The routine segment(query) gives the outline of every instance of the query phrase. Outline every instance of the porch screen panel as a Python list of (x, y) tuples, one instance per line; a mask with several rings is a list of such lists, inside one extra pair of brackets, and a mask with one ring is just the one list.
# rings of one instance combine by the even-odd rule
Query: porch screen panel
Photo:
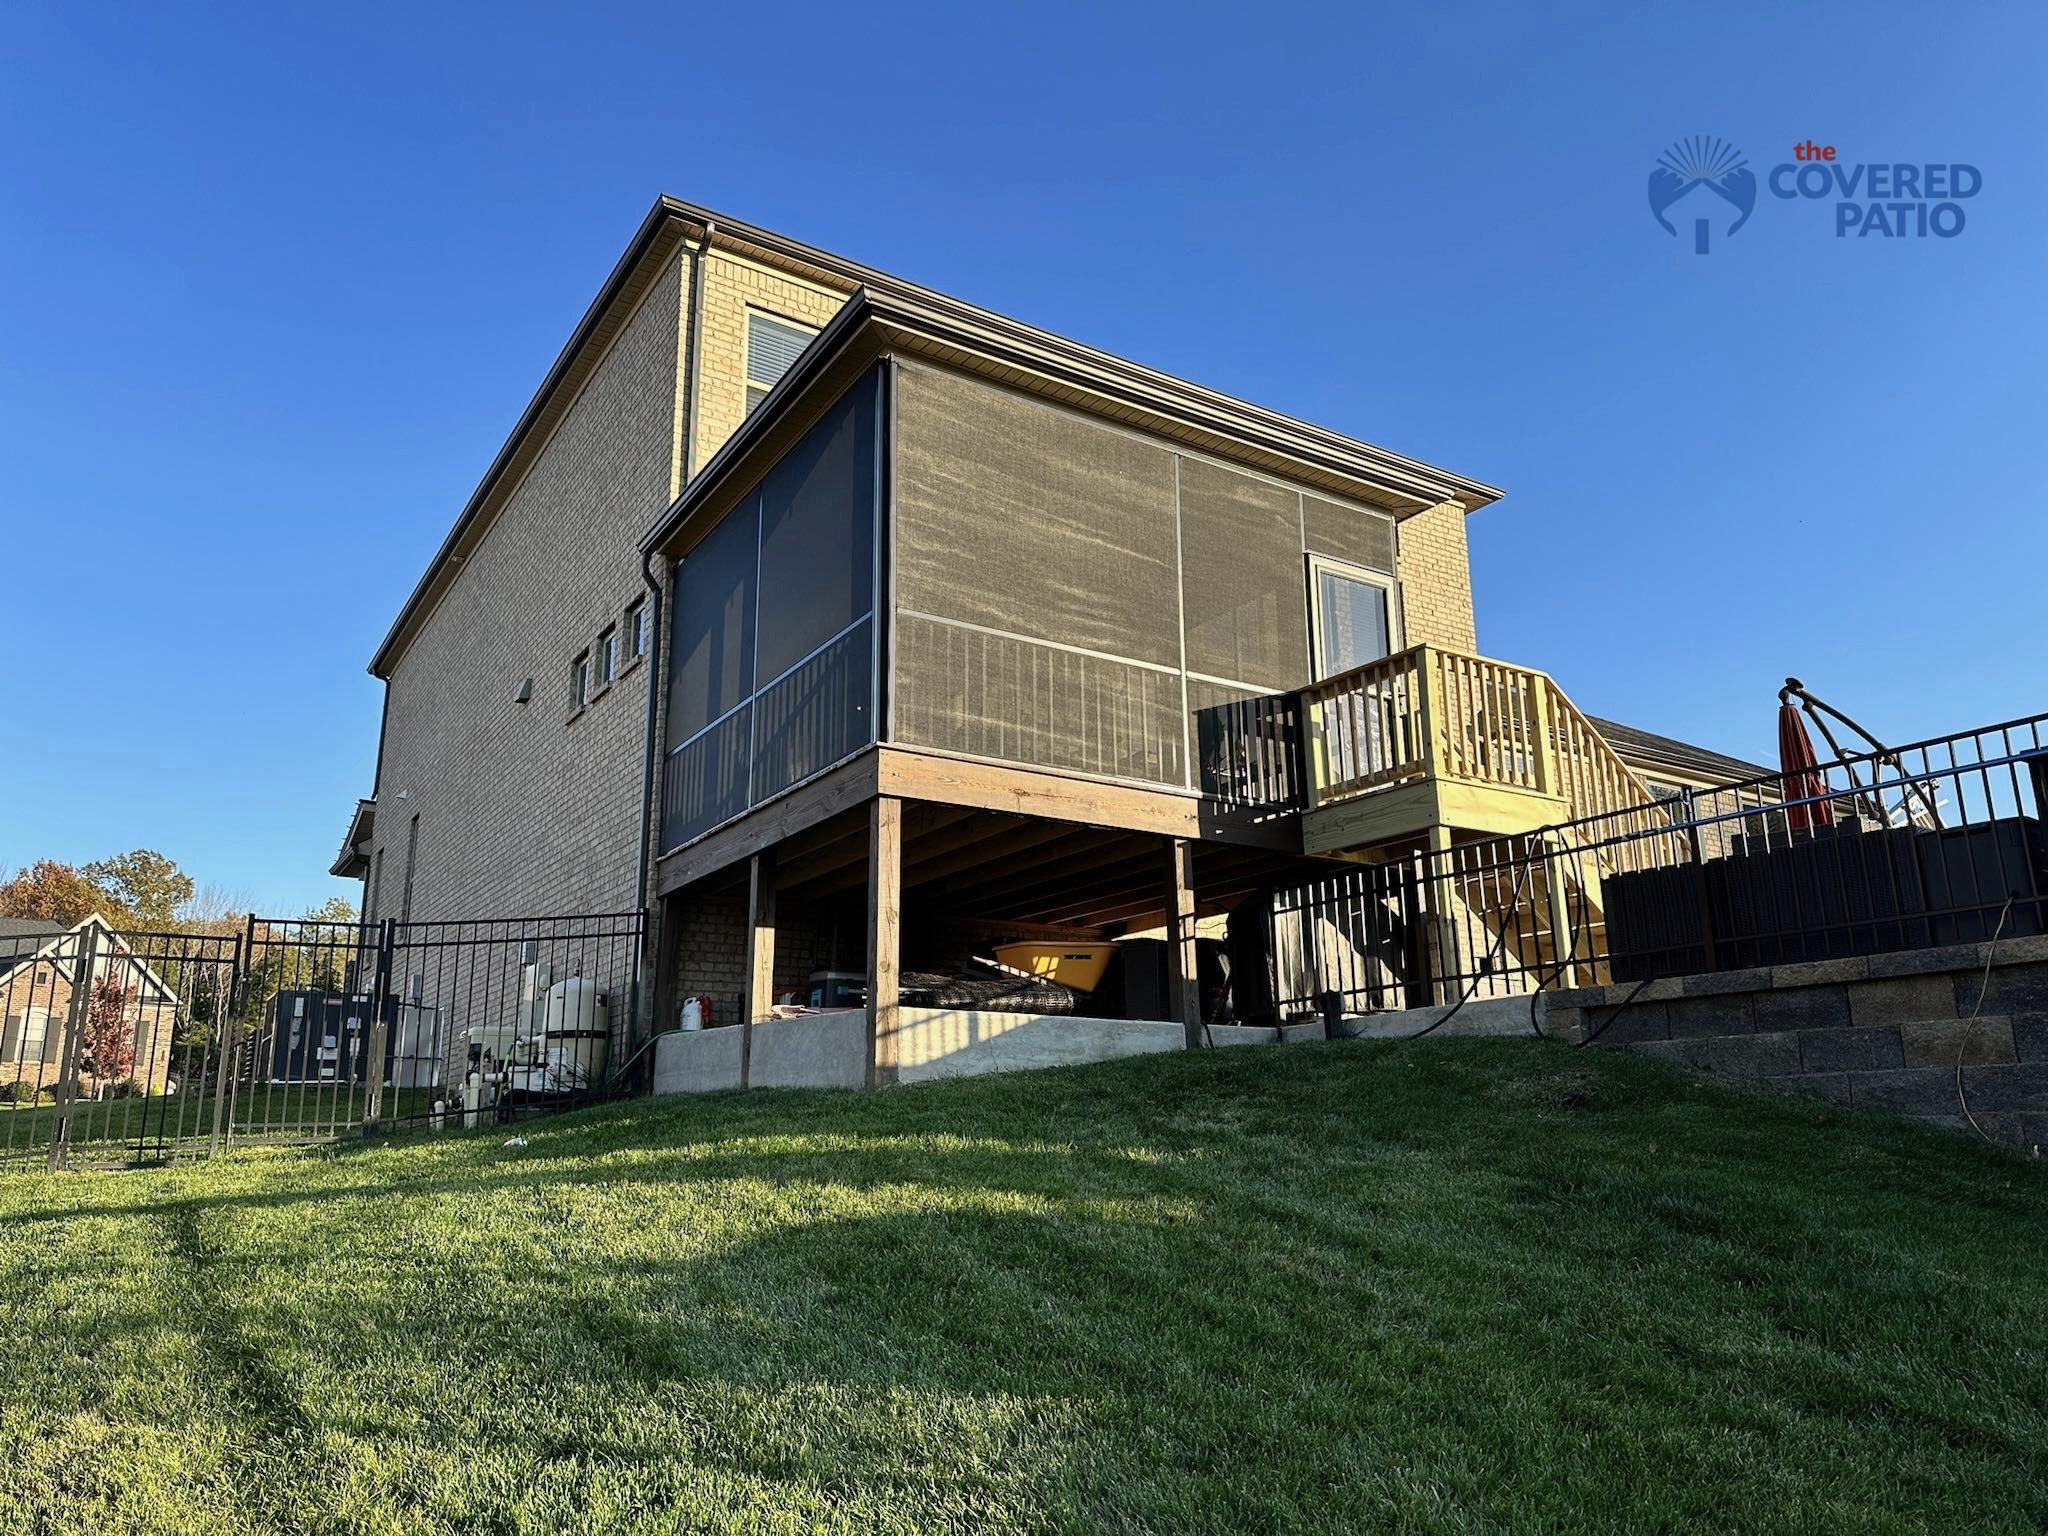
[(897, 599), (901, 608), (1093, 652), (1166, 666), (1179, 666), (1173, 455), (1167, 449), (974, 379), (906, 363), (898, 382)]
[(1394, 519), (1384, 514), (1335, 503), (1307, 493), (1303, 501), (1307, 551), (1328, 556), (1386, 574), (1396, 573)]
[(752, 800), (757, 803), (835, 763), (875, 739), (873, 700), (873, 620), (867, 617), (761, 692), (755, 703), (755, 740)]
[(661, 842), (664, 849), (673, 848), (747, 810), (750, 788), (751, 705), (745, 705), (669, 753), (664, 768)]
[(906, 743), (987, 758), (1103, 776), (1179, 785), (1185, 777), (1180, 675), (1175, 672), (1065, 650), (1013, 636), (1005, 636), (903, 613), (897, 624), (896, 738)]
[(1306, 596), (1299, 494), (1291, 489), (1199, 459), (1183, 458), (1180, 467), (1180, 511), (1188, 670), (1273, 690), (1303, 686), (1308, 682)]
[(727, 821), (874, 742), (875, 555), (879, 371), (870, 371), (770, 468), (759, 485), (679, 562), (676, 575), (662, 834), (664, 852)]
[(755, 602), (759, 520), (759, 497), (750, 497), (718, 524), (679, 563), (676, 575), (667, 740), (677, 745), (717, 720), (754, 692)]
[(763, 481), (760, 598), (757, 669), (764, 688), (872, 610), (874, 596), (875, 374), (855, 385), (780, 461)]

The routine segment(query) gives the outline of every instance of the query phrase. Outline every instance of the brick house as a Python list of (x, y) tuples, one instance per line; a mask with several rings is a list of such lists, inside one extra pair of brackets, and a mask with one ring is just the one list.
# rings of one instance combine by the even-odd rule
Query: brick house
[(92, 972), (95, 985), (119, 991), (121, 1026), (133, 1051), (132, 1065), (119, 1075), (95, 1076), (84, 1063), (74, 1067), (83, 1091), (90, 1095), (120, 1079), (135, 1081), (154, 1094), (165, 1090), (181, 1002), (170, 986), (101, 919), (94, 915), (70, 927), (40, 920), (0, 919), (0, 1086), (21, 1081), (52, 1090), (61, 1076), (75, 1004), (83, 935), (93, 929), (95, 950)]
[(1477, 656), (1465, 519), (1501, 496), (1494, 487), (1176, 379), (704, 209), (664, 197), (652, 209), (393, 623), (370, 666), (387, 688), (373, 794), (359, 803), (333, 873), (365, 880), (365, 916), (406, 920), (651, 907), (656, 913), (655, 1015), (705, 993), (756, 1019), (774, 992), (827, 968), (870, 976), (865, 1073), (888, 1075), (892, 972), (906, 962), (938, 966), (1005, 936), (1165, 935), (1174, 1019), (1193, 1019), (1196, 927), (1328, 862), (1532, 828), (1649, 799), (1634, 764), (1540, 672)]

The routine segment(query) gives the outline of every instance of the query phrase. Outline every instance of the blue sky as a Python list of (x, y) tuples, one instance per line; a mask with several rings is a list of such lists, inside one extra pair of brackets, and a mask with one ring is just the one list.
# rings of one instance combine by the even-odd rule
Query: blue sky
[[(0, 867), (153, 846), (267, 910), (294, 910), (348, 887), (323, 874), (372, 769), (381, 689), (363, 670), (388, 622), (655, 194), (666, 190), (1179, 374), (1506, 487), (1469, 525), (1482, 650), (1549, 669), (1584, 708), (1755, 757), (1772, 753), (1774, 689), (1788, 670), (1895, 739), (2048, 708), (2039, 617), (2048, 543), (2037, 511), (2045, 390), (2043, 12), (2032, 6), (1749, 6), (1208, 8), (888, 7), (484, 6), (21, 5), (0, 18), (0, 639), (13, 705), (0, 736)], [(1851, 162), (1970, 162), (1984, 179), (1956, 239), (1836, 238), (1832, 204), (1761, 198), (1747, 226), (1693, 255), (1687, 200), (1667, 237), (1648, 210), (1647, 175), (1674, 139), (1705, 132), (1737, 144), (1760, 177), (1809, 137)]]

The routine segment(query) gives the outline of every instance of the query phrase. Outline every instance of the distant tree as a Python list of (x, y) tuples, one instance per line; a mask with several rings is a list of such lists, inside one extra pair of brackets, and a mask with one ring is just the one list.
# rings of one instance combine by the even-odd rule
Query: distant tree
[(194, 897), (195, 883), (174, 861), (154, 850), (140, 849), (85, 865), (81, 873), (123, 908), (142, 926), (157, 929), (169, 928), (175, 922), (179, 909)]
[(91, 988), (76, 1060), (81, 1073), (104, 1081), (128, 1078), (137, 1059), (134, 1045), (135, 1025), (127, 1016), (129, 990), (111, 977), (103, 977)]
[(49, 920), (68, 927), (95, 913), (110, 921), (124, 921), (130, 917), (127, 907), (111, 892), (91, 877), (89, 872), (55, 860), (42, 859), (0, 884), (0, 916)]

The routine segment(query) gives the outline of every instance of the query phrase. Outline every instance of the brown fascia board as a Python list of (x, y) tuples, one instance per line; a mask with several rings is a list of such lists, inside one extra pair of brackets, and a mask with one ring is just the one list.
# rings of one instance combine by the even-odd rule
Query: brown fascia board
[[(671, 225), (675, 240), (715, 228), (717, 241), (827, 285), (865, 290), (871, 300), (893, 300), (924, 322), (918, 330), (952, 330), (972, 354), (1004, 361), (1009, 353), (1026, 360), (1011, 364), (1056, 379), (1071, 375), (1079, 387), (1150, 416), (1380, 486), (1421, 506), (1456, 499), (1470, 512), (1501, 498), (1502, 490), (1223, 394), (1006, 317), (722, 214), (665, 195), (657, 200), (405, 604), (370, 665), (372, 674), (385, 678), (414, 621), (423, 613), (443, 572), (488, 507), (494, 490), (615, 302), (654, 249), (669, 254), (662, 237)], [(642, 544), (649, 548), (675, 520), (672, 510)], [(826, 350), (816, 341), (808, 352)]]
[(1316, 481), (1341, 495), (1405, 503), (1409, 514), (1454, 499), (1471, 509), (1499, 493), (1453, 476), (1390, 475), (1370, 446), (1331, 437), (1348, 452), (1336, 452), (1277, 431), (1257, 431), (1204, 409), (1202, 402), (1138, 396), (1101, 371), (962, 318), (947, 308), (865, 288), (858, 290), (640, 542), (641, 551), (676, 554), (679, 534), (708, 508), (714, 510), (759, 479), (778, 443), (794, 437), (786, 417), (805, 426), (837, 397), (851, 370), (884, 353), (920, 355), (946, 366), (984, 373), (1013, 388), (1046, 395), (1127, 425), (1157, 430), (1226, 458)]

